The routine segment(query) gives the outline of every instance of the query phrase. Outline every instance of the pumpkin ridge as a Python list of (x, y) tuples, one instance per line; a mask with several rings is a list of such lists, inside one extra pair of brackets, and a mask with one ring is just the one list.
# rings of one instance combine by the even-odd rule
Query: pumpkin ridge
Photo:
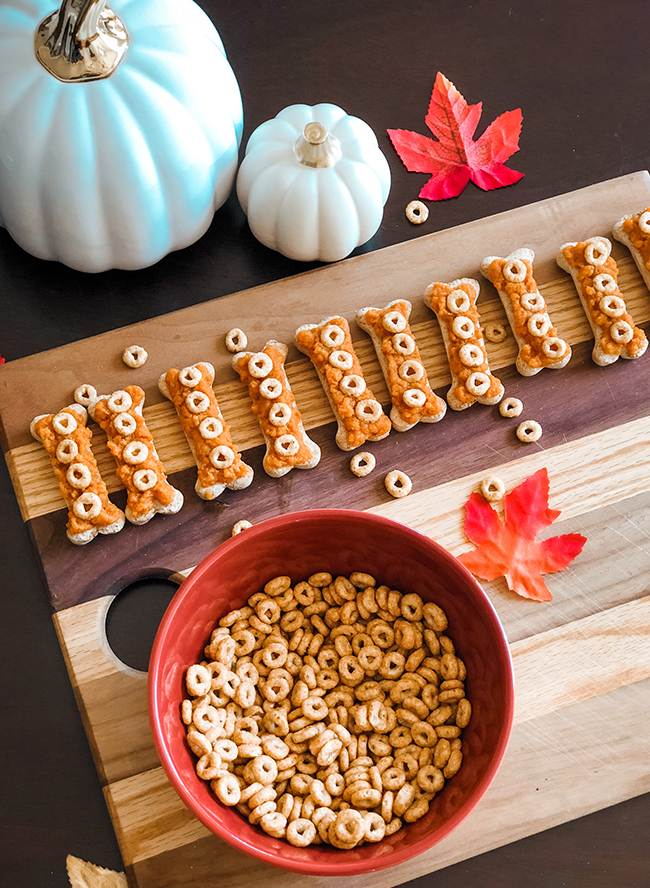
[[(131, 186), (118, 189), (117, 182), (112, 192), (111, 201), (122, 206), (125, 212), (118, 217), (113, 216), (108, 231), (109, 256), (106, 260), (113, 264), (115, 252), (123, 258), (130, 255), (132, 238), (139, 238), (139, 251), (151, 257), (150, 264), (158, 260), (154, 257), (165, 255), (171, 248), (173, 237), (170, 227), (168, 204), (169, 196), (164, 192), (159, 167), (153, 154), (151, 140), (146, 138), (141, 121), (124, 94), (123, 83), (119, 89), (117, 82), (104, 81), (104, 85), (110, 90), (106, 107), (96, 109), (99, 125), (109, 129), (111, 136), (114, 131), (111, 115), (118, 118), (122, 131), (126, 115), (137, 138), (121, 139), (114, 145), (110, 139), (98, 140), (98, 146), (109, 155), (107, 165), (118, 167), (116, 173), (119, 178), (122, 169), (136, 170), (138, 178)], [(137, 215), (131, 200), (132, 188), (146, 190), (147, 200), (137, 202)], [(147, 176), (145, 160), (142, 152), (145, 152), (151, 173)], [(137, 165), (132, 159), (137, 155)], [(119, 102), (120, 112), (116, 111)]]

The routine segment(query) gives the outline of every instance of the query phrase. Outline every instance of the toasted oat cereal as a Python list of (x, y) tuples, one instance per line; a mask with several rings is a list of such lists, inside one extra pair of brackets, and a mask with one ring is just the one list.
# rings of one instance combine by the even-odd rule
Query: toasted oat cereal
[(385, 486), (387, 490), (393, 497), (398, 498), (404, 497), (410, 493), (412, 489), (412, 482), (407, 474), (399, 470), (393, 470), (386, 475), (385, 480)]
[(97, 398), (97, 391), (95, 387), (87, 383), (85, 383), (77, 387), (74, 392), (74, 401), (82, 406), (86, 408)]
[(519, 440), (526, 443), (537, 442), (542, 435), (542, 427), (537, 421), (531, 420), (520, 422), (516, 430), (516, 434)]
[(523, 403), (519, 398), (510, 397), (503, 400), (499, 406), (499, 411), (502, 416), (508, 418), (514, 418), (520, 416), (523, 410)]
[(231, 532), (231, 536), (236, 536), (244, 530), (249, 528), (253, 526), (251, 522), (246, 519), (241, 519), (233, 525)]
[(487, 476), (481, 483), (480, 490), (485, 499), (491, 502), (496, 502), (502, 499), (505, 494), (505, 486), (502, 480), (495, 476)]
[(352, 473), (359, 477), (364, 477), (373, 471), (376, 465), (376, 459), (374, 455), (367, 451), (356, 453), (351, 459), (350, 466)]
[(226, 334), (225, 341), (226, 348), (233, 353), (240, 351), (246, 348), (248, 344), (247, 337), (243, 330), (237, 328), (233, 328)]
[(447, 616), (438, 605), (384, 586), (371, 574), (356, 570), (347, 577), (320, 571), (293, 585), (290, 576), (275, 576), (243, 606), (221, 617), (204, 650), (204, 659), (188, 668), (185, 681), (188, 695), (179, 711), (190, 750), (197, 756), (196, 774), (209, 783), (219, 802), (234, 807), (252, 824), (298, 847), (324, 842), (342, 850), (380, 840), (428, 813), (430, 800), (462, 766), (462, 730), (469, 724), (472, 710), (465, 693), (466, 668), (447, 632)]
[(429, 211), (428, 207), (421, 201), (417, 200), (412, 200), (407, 206), (405, 212), (408, 220), (414, 224), (419, 224), (423, 223), (428, 219)]
[(123, 362), (129, 367), (136, 369), (142, 367), (145, 363), (147, 361), (148, 355), (147, 351), (141, 346), (137, 345), (132, 345), (124, 350), (122, 357)]
[(484, 329), (484, 337), (489, 341), (495, 343), (499, 343), (503, 341), (507, 338), (507, 332), (505, 326), (499, 323), (490, 322), (485, 324)]

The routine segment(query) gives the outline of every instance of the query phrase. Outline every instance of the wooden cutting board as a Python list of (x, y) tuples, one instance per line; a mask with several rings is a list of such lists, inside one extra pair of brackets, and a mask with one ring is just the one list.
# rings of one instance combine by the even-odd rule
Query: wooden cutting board
[[(650, 205), (650, 175), (641, 172), (417, 239), (7, 364), (0, 375), (0, 412), (3, 446), (24, 520), (28, 523), (46, 576), (58, 633), (132, 887), (144, 888), (243, 888), (255, 880), (270, 886), (322, 886), (330, 880), (288, 874), (243, 856), (207, 832), (181, 804), (159, 765), (148, 728), (145, 674), (124, 666), (105, 640), (105, 617), (112, 598), (133, 580), (145, 576), (182, 576), (224, 539), (240, 517), (256, 522), (281, 513), (313, 507), (353, 507), (392, 517), (436, 539), (456, 554), (471, 548), (463, 532), (463, 505), (486, 474), (498, 474), (510, 489), (543, 465), (551, 478), (551, 506), (563, 511), (550, 533), (582, 532), (589, 540), (572, 567), (547, 579), (554, 601), (542, 604), (517, 598), (501, 579), (484, 585), (509, 636), (516, 671), (516, 718), (508, 752), (493, 785), (470, 817), (444, 842), (401, 867), (348, 880), (354, 888), (394, 886), (450, 864), (650, 790), (650, 582), (650, 355), (601, 368), (591, 361), (591, 333), (570, 278), (555, 265), (555, 254), (562, 243), (609, 232), (619, 217)], [(371, 445), (378, 467), (367, 479), (357, 479), (349, 472), (349, 456), (334, 445), (334, 419), (310, 362), (291, 347), (286, 369), (306, 426), (324, 454), (317, 468), (272, 479), (262, 472), (263, 440), (223, 342), (225, 333), (235, 325), (244, 329), (254, 350), (273, 338), (290, 343), (297, 326), (340, 313), (352, 321), (356, 309), (405, 297), (413, 302), (412, 325), (432, 384), (443, 395), (450, 380), (439, 328), (421, 296), (430, 281), (479, 276), (479, 264), (486, 255), (505, 255), (523, 245), (536, 250), (535, 275), (558, 331), (574, 348), (568, 368), (523, 379), (514, 369), (515, 340), (488, 346), (491, 364), (511, 395), (524, 400), (524, 417), (540, 421), (545, 432), (537, 444), (521, 444), (513, 433), (518, 421), (501, 418), (496, 407), (476, 406)], [(86, 381), (105, 393), (136, 382), (146, 390), (145, 416), (172, 482), (186, 494), (183, 510), (78, 548), (65, 537), (66, 514), (45, 450), (29, 436), (30, 419), (72, 403), (74, 389)], [(208, 504), (194, 495), (195, 466), (171, 405), (160, 396), (156, 383), (161, 372), (203, 360), (216, 365), (216, 394), (236, 441), (256, 473), (252, 486)], [(621, 287), (636, 323), (649, 329), (650, 297), (626, 249), (614, 242)], [(370, 385), (384, 405), (389, 400), (369, 338), (352, 323), (353, 338)], [(102, 431), (94, 427), (93, 448), (115, 504), (125, 506)], [(411, 496), (395, 501), (384, 491), (383, 476), (392, 468), (403, 468), (415, 482)], [(506, 321), (493, 288), (481, 280), (481, 321)], [(135, 343), (145, 346), (150, 358), (140, 370), (129, 370), (121, 360), (122, 349)]]

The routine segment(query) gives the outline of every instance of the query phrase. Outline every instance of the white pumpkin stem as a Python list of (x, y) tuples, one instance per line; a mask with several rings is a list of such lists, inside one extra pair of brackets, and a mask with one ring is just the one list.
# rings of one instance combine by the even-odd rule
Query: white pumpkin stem
[(61, 8), (45, 18), (38, 27), (35, 37), (35, 50), (38, 59), (48, 71), (58, 79), (67, 82), (94, 80), (110, 76), (119, 64), (128, 47), (128, 36), (123, 24), (114, 12), (106, 7), (107, 0), (63, 0)]
[(324, 125), (315, 121), (311, 121), (304, 126), (303, 134), (295, 141), (293, 150), (298, 160), (304, 165), (316, 168), (325, 168), (334, 165), (340, 158), (342, 153), (338, 139), (328, 132)]

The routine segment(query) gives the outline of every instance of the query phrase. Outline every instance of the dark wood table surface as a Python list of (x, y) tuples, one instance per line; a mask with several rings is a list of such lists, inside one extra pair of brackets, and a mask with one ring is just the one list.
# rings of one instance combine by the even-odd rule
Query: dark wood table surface
[[(359, 252), (380, 248), (648, 167), (650, 156), (650, 66), (648, 62), (650, 6), (642, 0), (575, 2), (564, 0), (399, 0), (262, 0), (247, 4), (232, 0), (200, 0), (220, 33), (241, 88), (245, 118), (244, 144), (255, 127), (291, 103), (333, 102), (372, 125), (392, 168), (392, 187), (380, 231)], [(28, 533), (21, 519), (4, 461), (0, 466), (1, 565), (0, 634), (2, 725), (0, 732), (0, 886), (15, 888), (63, 888), (68, 885), (64, 864), (68, 853), (120, 871), (122, 862), (50, 616), (47, 592)], [(236, 198), (232, 195), (200, 242), (143, 271), (87, 275), (28, 256), (0, 229), (0, 352), (8, 361), (305, 270), (306, 266), (285, 259), (254, 241)], [(409, 883), (420, 886), (498, 888), (639, 888), (650, 885), (650, 795), (640, 796)], [(501, 112), (521, 106), (524, 120), (519, 152), (508, 163), (526, 175), (517, 185), (487, 193), (470, 184), (459, 198), (430, 205), (429, 221), (417, 227), (407, 221), (403, 211), (427, 179), (405, 170), (387, 138), (386, 128), (406, 128), (426, 134), (424, 117), (437, 71), (451, 79), (470, 102), (484, 102), (479, 132)], [(144, 665), (167, 592), (153, 589), (133, 600), (114, 621), (115, 645), (134, 666)]]

